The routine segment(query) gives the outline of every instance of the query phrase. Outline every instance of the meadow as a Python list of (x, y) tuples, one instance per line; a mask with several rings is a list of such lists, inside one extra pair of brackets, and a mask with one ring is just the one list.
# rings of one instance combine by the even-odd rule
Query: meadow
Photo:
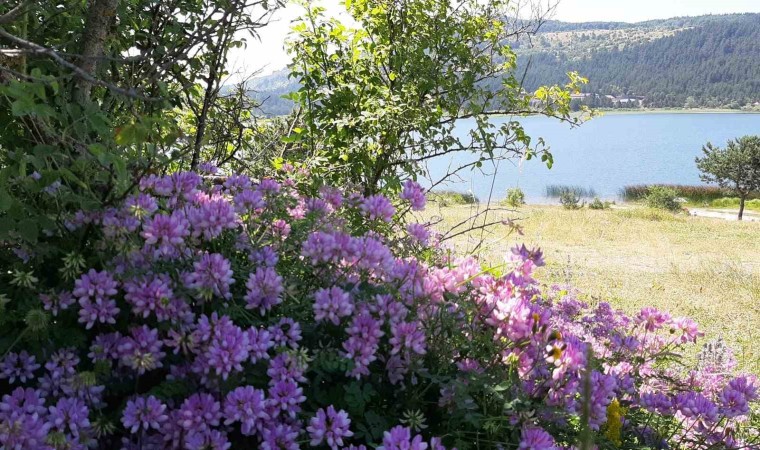
[[(580, 298), (591, 303), (606, 301), (631, 314), (648, 305), (669, 311), (673, 316), (688, 316), (695, 319), (705, 333), (703, 342), (720, 337), (734, 350), (741, 368), (760, 375), (760, 349), (756, 343), (760, 335), (760, 223), (741, 223), (681, 215), (635, 206), (602, 210), (567, 210), (557, 206), (522, 206), (516, 211), (501, 210), (490, 213), (488, 219), (512, 219), (521, 230), (522, 235), (506, 226), (496, 225), (460, 235), (449, 241), (458, 253), (471, 252), (482, 238), (483, 244), (475, 251), (485, 264), (499, 265), (510, 247), (516, 243), (539, 246), (543, 249), (547, 265), (538, 271), (539, 280), (547, 284), (570, 284), (578, 289)], [(436, 229), (444, 231), (476, 214), (482, 205), (447, 207), (431, 206), (421, 219), (437, 221)], [(482, 215), (475, 224), (483, 223)]]

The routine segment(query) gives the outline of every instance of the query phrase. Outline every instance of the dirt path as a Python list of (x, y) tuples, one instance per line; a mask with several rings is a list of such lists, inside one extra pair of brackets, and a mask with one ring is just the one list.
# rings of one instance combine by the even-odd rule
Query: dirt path
[[(737, 221), (738, 210), (717, 209), (699, 208), (689, 208), (689, 214), (693, 216), (715, 218), (732, 221)], [(743, 217), (743, 221), (760, 222), (760, 214), (753, 212), (749, 212), (745, 210)]]

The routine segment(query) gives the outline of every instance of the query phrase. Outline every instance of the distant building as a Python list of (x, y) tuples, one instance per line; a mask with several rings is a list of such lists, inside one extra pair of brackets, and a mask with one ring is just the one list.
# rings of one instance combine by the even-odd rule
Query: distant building
[(611, 100), (612, 103), (620, 106), (624, 106), (628, 107), (633, 106), (642, 106), (643, 104), (644, 97), (638, 96), (614, 96), (606, 95), (605, 97)]

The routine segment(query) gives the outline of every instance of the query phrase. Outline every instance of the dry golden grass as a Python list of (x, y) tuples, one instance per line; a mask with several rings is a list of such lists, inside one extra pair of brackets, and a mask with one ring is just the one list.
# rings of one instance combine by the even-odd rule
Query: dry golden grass
[[(510, 247), (517, 242), (542, 247), (548, 265), (537, 273), (538, 280), (547, 283), (568, 283), (579, 289), (587, 301), (606, 301), (628, 312), (635, 312), (645, 306), (652, 306), (698, 320), (708, 340), (721, 335), (734, 350), (742, 368), (760, 374), (760, 277), (760, 223), (741, 223), (679, 215), (640, 208), (601, 210), (568, 210), (553, 206), (526, 206), (515, 212), (492, 212), (487, 219), (512, 218), (522, 227), (522, 237), (501, 225), (490, 226), (484, 232), (474, 231), (451, 240), (457, 252), (471, 252), (483, 236), (483, 244), (476, 252), (485, 264), (499, 264)], [(477, 206), (431, 208), (422, 219), (427, 220), (437, 217), (443, 220), (435, 227), (443, 231), (475, 214)]]

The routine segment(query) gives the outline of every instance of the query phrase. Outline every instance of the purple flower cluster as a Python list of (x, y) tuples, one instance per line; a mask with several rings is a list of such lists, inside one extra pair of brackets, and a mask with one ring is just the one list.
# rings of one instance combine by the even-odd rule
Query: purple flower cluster
[(230, 298), (230, 285), (234, 282), (233, 273), (230, 262), (222, 255), (218, 253), (205, 253), (201, 255), (200, 259), (193, 264), (194, 270), (187, 275), (186, 280), (188, 287), (195, 289), (199, 292), (202, 298), (208, 299), (215, 296), (223, 298)]
[(349, 293), (344, 291), (338, 287), (333, 287), (329, 289), (320, 289), (314, 294), (315, 300), (313, 308), (316, 322), (328, 321), (337, 326), (340, 322), (341, 318), (349, 316), (353, 313), (354, 306)]
[(269, 421), (270, 417), (267, 411), (267, 403), (265, 397), (265, 393), (250, 386), (241, 386), (230, 392), (226, 397), (224, 403), (224, 410), (225, 424), (229, 425), (236, 422), (240, 422), (242, 435), (250, 436), (262, 431), (262, 427)]
[(13, 384), (18, 380), (19, 383), (24, 383), (34, 378), (34, 372), (40, 368), (40, 364), (36, 363), (36, 358), (30, 355), (25, 351), (22, 350), (20, 353), (8, 353), (0, 362), (0, 379), (7, 379), (9, 383)]
[(284, 294), (283, 278), (279, 276), (273, 267), (258, 267), (256, 271), (250, 274), (246, 283), (247, 293), (245, 297), (247, 309), (258, 309), (262, 316), (265, 314), (274, 306), (280, 303), (283, 292)]
[(307, 430), (309, 433), (311, 446), (317, 446), (323, 443), (323, 442), (333, 450), (336, 450), (344, 446), (343, 438), (349, 438), (354, 435), (349, 429), (351, 422), (347, 413), (343, 410), (337, 411), (331, 404), (326, 410), (321, 408), (317, 411), (315, 416), (310, 421)]
[(521, 433), (521, 439), (518, 448), (521, 450), (558, 450), (559, 448), (556, 444), (552, 436), (541, 428), (524, 428)]
[[(585, 414), (591, 428), (613, 440), (617, 428), (625, 445), (661, 448), (754, 448), (760, 438), (751, 434), (760, 385), (755, 377), (730, 373), (736, 362), (717, 346), (690, 372), (668, 364), (668, 358), (702, 337), (695, 322), (648, 307), (631, 317), (603, 302), (589, 307), (563, 286), (543, 289), (532, 274), (545, 261), (541, 250), (518, 246), (508, 253), (508, 271), (495, 275), (474, 258), (454, 258), (430, 242), (433, 232), (425, 225), (393, 222), (396, 211), (391, 200), (381, 195), (366, 196), (327, 186), (315, 187), (299, 178), (255, 182), (245, 175), (217, 176), (208, 184), (196, 173), (146, 177), (137, 193), (112, 209), (75, 215), (66, 222), (73, 229), (88, 223), (100, 232), (91, 247), (101, 253), (98, 267), (82, 273), (76, 263), (64, 284), (25, 287), (32, 302), (10, 302), (9, 329), (17, 333), (36, 312), (54, 316), (43, 339), (20, 340), (0, 358), (0, 383), (10, 388), (0, 403), (0, 448), (39, 450), (119, 447), (126, 449), (297, 449), (303, 446), (365, 450), (370, 444), (384, 450), (437, 450), (479, 434), (506, 448), (554, 450), (578, 443), (576, 426)], [(489, 410), (499, 396), (510, 407), (497, 427), (487, 429), (463, 417)], [(418, 184), (407, 180), (399, 197), (415, 211), (425, 207), (425, 190)], [(439, 409), (426, 406), (434, 393), (440, 393)]]
[(141, 235), (144, 239), (146, 250), (152, 251), (154, 257), (176, 257), (185, 242), (185, 238), (190, 235), (189, 224), (184, 214), (174, 212), (170, 214), (158, 214), (143, 224)]
[(192, 227), (194, 236), (201, 236), (208, 240), (214, 239), (227, 229), (235, 229), (238, 225), (238, 219), (232, 204), (223, 197), (217, 194), (207, 195), (203, 193), (199, 193), (194, 200), (194, 204), (186, 209), (186, 216)]
[(117, 346), (117, 350), (123, 364), (141, 374), (162, 367), (162, 359), (166, 354), (162, 351), (163, 343), (158, 336), (158, 330), (152, 329), (145, 325), (133, 328), (130, 332), (130, 335), (121, 339)]
[(348, 338), (343, 344), (343, 348), (345, 351), (345, 356), (353, 362), (354, 367), (349, 373), (350, 376), (359, 378), (370, 374), (369, 368), (370, 364), (377, 360), (377, 353), (381, 339), (384, 334), (382, 330), (382, 321), (373, 317), (368, 311), (364, 311), (354, 317), (351, 324), (346, 330)]
[(143, 278), (135, 278), (124, 283), (125, 300), (131, 304), (133, 313), (138, 317), (146, 318), (153, 314), (161, 321), (170, 320), (175, 317), (178, 311), (176, 299), (175, 301), (169, 277), (165, 276), (154, 276)]
[(400, 199), (409, 201), (412, 210), (417, 211), (424, 210), (427, 200), (425, 194), (425, 190), (417, 183), (412, 180), (409, 180), (404, 183), (402, 191), (400, 195)]
[(168, 407), (153, 396), (146, 397), (139, 397), (134, 400), (128, 402), (123, 412), (122, 421), (123, 425), (132, 433), (136, 433), (140, 430), (147, 431), (153, 429), (158, 431), (162, 429), (162, 425), (168, 420), (168, 415), (164, 413)]
[(395, 214), (395, 209), (390, 201), (383, 195), (378, 194), (365, 198), (361, 205), (361, 209), (367, 218), (371, 220), (381, 220), (385, 222), (390, 222)]

